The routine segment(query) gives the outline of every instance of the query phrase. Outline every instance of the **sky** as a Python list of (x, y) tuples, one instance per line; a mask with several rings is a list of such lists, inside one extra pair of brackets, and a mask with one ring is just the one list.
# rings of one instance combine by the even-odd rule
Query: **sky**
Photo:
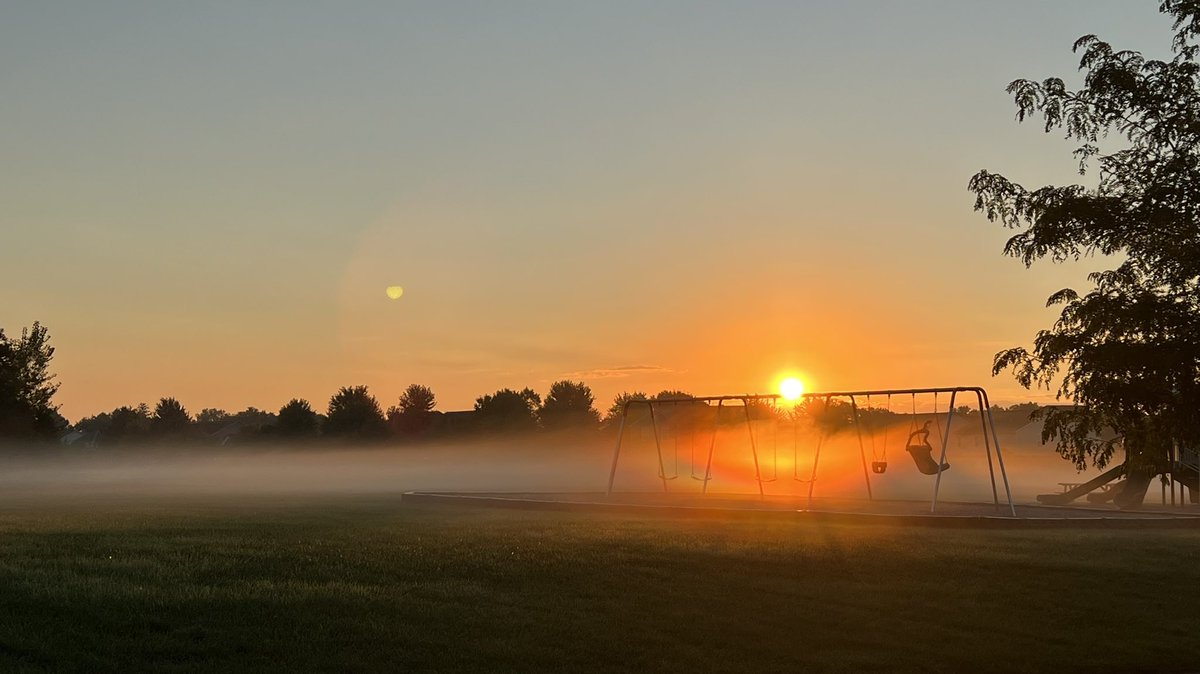
[[(1062, 137), (1017, 121), (1004, 85), (1017, 77), (1075, 76), (1071, 43), (1087, 32), (1158, 58), (1168, 53), (1170, 25), (1153, 0), (970, 0), (735, 2), (264, 2), (69, 2), (0, 4), (0, 327), (13, 334), (36, 319), (51, 329), (62, 411), (69, 419), (173, 395), (190, 408), (273, 409), (298, 396), (322, 409), (339, 386), (366, 384), (387, 407), (411, 382), (429, 385), (444, 410), (469, 409), (477, 396), (505, 387), (545, 391), (559, 378), (591, 385), (602, 410), (620, 391), (680, 389), (701, 395), (771, 392), (782, 373), (798, 374), (810, 390), (984, 384), (998, 401), (1049, 400), (989, 371), (995, 351), (1027, 343), (1055, 318), (1043, 299), (1108, 261), (1028, 268), (1000, 253), (1008, 232), (973, 211), (967, 180), (983, 167), (1031, 186), (1083, 181)], [(384, 293), (393, 284), (405, 288), (398, 301)]]

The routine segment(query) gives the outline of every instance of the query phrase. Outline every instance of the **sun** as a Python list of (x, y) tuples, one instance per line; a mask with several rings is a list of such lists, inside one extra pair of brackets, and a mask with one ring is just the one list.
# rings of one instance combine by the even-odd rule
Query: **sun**
[(393, 300), (397, 300), (403, 295), (404, 291), (401, 286), (390, 286), (386, 288), (386, 293), (387, 297)]
[(804, 392), (804, 384), (797, 377), (787, 377), (782, 380), (779, 385), (779, 389), (780, 393), (785, 400), (792, 402), (799, 400)]

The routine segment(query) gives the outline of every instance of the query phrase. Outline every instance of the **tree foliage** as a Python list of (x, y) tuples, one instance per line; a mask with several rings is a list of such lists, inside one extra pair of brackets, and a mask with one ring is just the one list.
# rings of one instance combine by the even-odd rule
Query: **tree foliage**
[(218, 431), (229, 422), (232, 417), (226, 410), (217, 408), (204, 408), (196, 415), (194, 423), (198, 431), (206, 435), (214, 433)]
[(10, 338), (0, 328), (0, 436), (19, 438), (52, 437), (60, 430), (61, 418), (57, 412), (58, 406), (53, 403), (53, 398), (59, 387), (49, 369), (55, 350), (49, 343), (48, 329), (36, 322), (29, 328), (23, 328), (19, 338)]
[(284, 437), (293, 438), (313, 437), (317, 434), (319, 427), (319, 421), (317, 413), (313, 410), (307, 400), (299, 399), (293, 399), (279, 409), (277, 417), (277, 426), (279, 434)]
[(603, 420), (606, 425), (608, 425), (619, 422), (627, 403), (632, 400), (647, 400), (648, 398), (645, 392), (635, 391), (633, 392), (623, 392), (617, 395), (608, 409)]
[(1050, 295), (1048, 305), (1062, 306), (1056, 323), (1036, 335), (1031, 350), (1020, 346), (996, 354), (994, 373), (1010, 369), (1024, 387), (1042, 386), (1075, 404), (1045, 411), (1044, 439), (1056, 441), (1059, 452), (1082, 469), (1089, 461), (1102, 467), (1122, 445), (1133, 465), (1162, 467), (1172, 442), (1200, 445), (1200, 71), (1194, 39), (1200, 32), (1200, 4), (1194, 0), (1165, 0), (1159, 10), (1174, 18), (1175, 32), (1170, 60), (1147, 59), (1137, 51), (1119, 50), (1092, 34), (1074, 43), (1084, 81), (1074, 90), (1059, 78), (1013, 81), (1009, 86), (1019, 121), (1040, 117), (1046, 132), (1059, 131), (1075, 142), (1081, 175), (1095, 169), (1093, 185), (1044, 186), (1033, 190), (986, 170), (974, 175), (968, 188), (976, 194), (975, 209), (1015, 231), (1004, 251), (1030, 265), (1043, 259), (1057, 262), (1103, 255), (1117, 266), (1088, 275), (1092, 287), (1084, 293), (1068, 288)]
[(518, 391), (506, 388), (477, 398), (475, 405), (476, 415), (480, 426), (489, 430), (506, 430), (519, 431), (536, 429), (538, 424), (538, 411), (541, 405), (540, 395), (528, 388)]
[(110, 434), (115, 442), (126, 442), (135, 441), (145, 438), (150, 432), (152, 420), (150, 409), (146, 403), (141, 403), (135, 407), (123, 406), (116, 409), (112, 412), (111, 419)]
[(180, 401), (172, 397), (163, 397), (156, 406), (151, 421), (151, 429), (156, 435), (165, 436), (180, 436), (186, 433), (192, 423), (192, 419)]
[(416, 434), (428, 430), (434, 420), (434, 410), (436, 406), (436, 398), (433, 392), (429, 387), (417, 384), (409, 385), (400, 397), (397, 405), (388, 409), (388, 420), (399, 433), (406, 434)]
[(343, 387), (331, 397), (327, 411), (327, 420), (324, 426), (324, 431), (327, 435), (368, 439), (381, 437), (386, 434), (386, 422), (377, 400), (370, 394), (367, 386)]
[(553, 383), (539, 411), (539, 418), (544, 428), (558, 430), (570, 428), (595, 428), (600, 420), (598, 412), (593, 408), (594, 396), (590, 388), (585, 383), (562, 380)]
[(654, 400), (668, 400), (691, 399), (695, 396), (687, 392), (680, 390), (665, 389), (655, 394), (652, 398)]

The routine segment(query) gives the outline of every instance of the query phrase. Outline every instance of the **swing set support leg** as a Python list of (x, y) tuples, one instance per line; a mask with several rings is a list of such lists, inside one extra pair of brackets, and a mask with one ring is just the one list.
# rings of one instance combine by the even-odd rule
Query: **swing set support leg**
[(943, 471), (942, 467), (946, 462), (948, 443), (954, 411), (954, 406), (956, 399), (957, 392), (952, 390), (947, 413), (947, 420), (942, 441), (942, 449), (938, 467), (938, 471), (935, 482), (935, 487), (931, 505), (931, 514), (936, 512), (937, 503)]
[(999, 510), (999, 502), (991, 449), (990, 440), (988, 435), (987, 418), (982, 393), (976, 391), (982, 431), (985, 447), (985, 452), (988, 460), (989, 476), (992, 490), (995, 509)]
[(655, 444), (659, 468), (659, 476), (662, 482), (664, 492), (669, 492), (663, 459), (658, 429), (654, 412), (653, 402), (648, 405)]
[(622, 413), (613, 456), (607, 488), (606, 495), (611, 496), (613, 489), (618, 462), (628, 410), (627, 405)]
[[(817, 443), (815, 447), (813, 464), (809, 482), (808, 497), (808, 508), (811, 510), (818, 468), (820, 453), (824, 438), (823, 430), (818, 436)], [(830, 398), (826, 396), (824, 402), (824, 411), (828, 412)]]
[(720, 414), (723, 406), (723, 400), (719, 400), (714, 418), (713, 432), (707, 457), (706, 465), (702, 489), (702, 494), (706, 494), (708, 484), (711, 478), (712, 461), (719, 429)]
[(986, 391), (980, 390), (987, 412), (987, 418), (995, 448), (1002, 479), (1005, 489), (1011, 515), (1016, 518), (1015, 506), (1013, 500), (1001, 449), (995, 427), (994, 419)]
[(757, 448), (748, 404), (744, 404), (743, 407), (746, 425), (750, 439), (756, 479), (761, 498), (765, 498), (762, 476), (761, 475)]
[(859, 412), (856, 401), (855, 396), (849, 396), (851, 403), (854, 422), (859, 446), (865, 485), (867, 490), (868, 500), (873, 501), (873, 496), (871, 483), (865, 455), (865, 446), (863, 440), (862, 431)]

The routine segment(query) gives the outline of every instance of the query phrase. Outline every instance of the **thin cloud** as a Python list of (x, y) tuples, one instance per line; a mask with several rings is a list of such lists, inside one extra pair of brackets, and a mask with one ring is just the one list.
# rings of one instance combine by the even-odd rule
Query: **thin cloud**
[(665, 367), (654, 365), (630, 365), (617, 367), (601, 368), (567, 373), (563, 376), (573, 379), (593, 379), (622, 378), (641, 374), (660, 373), (669, 373), (674, 371)]

